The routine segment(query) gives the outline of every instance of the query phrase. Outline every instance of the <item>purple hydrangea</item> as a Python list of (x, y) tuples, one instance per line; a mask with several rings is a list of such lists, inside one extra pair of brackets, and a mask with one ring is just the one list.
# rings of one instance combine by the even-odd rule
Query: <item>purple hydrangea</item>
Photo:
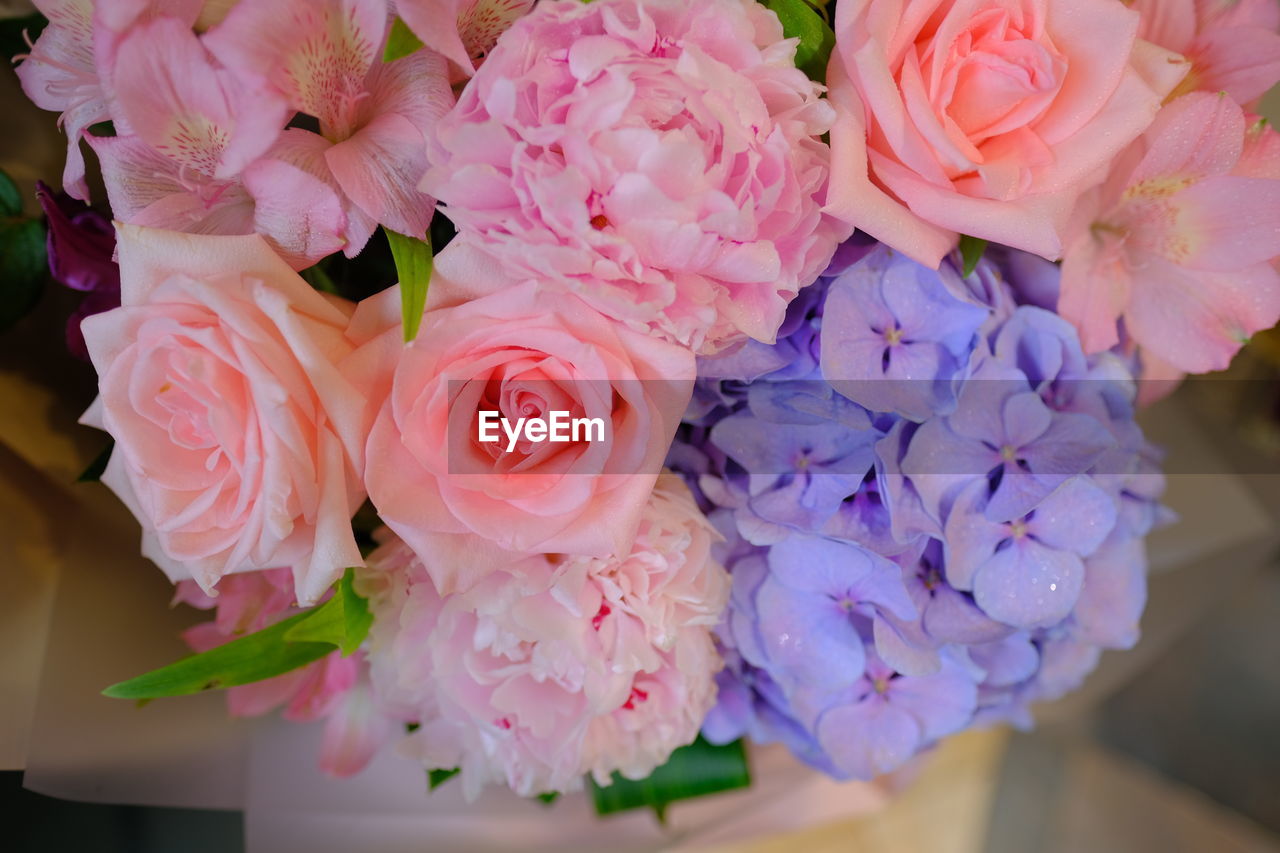
[(1112, 353), (1085, 356), (1073, 328), (1054, 314), (1058, 268), (1016, 252), (998, 249), (966, 278), (953, 257), (933, 271), (863, 238), (845, 246), (824, 276), (795, 299), (773, 347), (754, 342), (700, 364), (697, 390), (668, 462), (687, 479), (725, 539), (719, 555), (733, 576), (733, 595), (718, 635), (727, 666), (719, 676), (720, 700), (703, 727), (713, 743), (742, 737), (785, 743), (800, 759), (839, 778), (867, 778), (892, 770), (945, 735), (998, 720), (1028, 726), (1030, 704), (1073, 690), (1096, 664), (1101, 648), (1126, 648), (1136, 642), (1145, 595), (1144, 535), (1164, 519), (1158, 458), (1133, 421), (1136, 386), (1130, 364)]

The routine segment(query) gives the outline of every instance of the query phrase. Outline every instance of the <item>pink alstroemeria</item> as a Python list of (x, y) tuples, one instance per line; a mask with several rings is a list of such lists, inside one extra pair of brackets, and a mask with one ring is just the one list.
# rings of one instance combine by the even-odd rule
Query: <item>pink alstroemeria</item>
[(345, 246), (346, 221), (338, 196), (324, 181), (273, 155), (291, 111), (285, 99), (262, 79), (219, 67), (187, 24), (174, 18), (158, 18), (134, 27), (117, 45), (111, 82), (116, 112), (129, 133), (113, 137), (88, 137), (91, 145), (98, 154), (113, 211), (124, 222), (186, 232), (231, 235), (261, 233), (292, 266), (300, 269)]
[(35, 0), (35, 6), (50, 21), (16, 71), (25, 94), (40, 108), (61, 113), (59, 121), (68, 138), (68, 151), (63, 177), (64, 191), (81, 200), (88, 200), (84, 157), (79, 145), (83, 132), (91, 125), (116, 118), (110, 113), (108, 91), (103, 78), (114, 57), (114, 47), (121, 35), (135, 22), (161, 14), (172, 16), (189, 24), (199, 12), (201, 0), (119, 0), (97, 7), (94, 0)]
[[(320, 761), (321, 770), (335, 776), (349, 776), (361, 771), (391, 732), (391, 721), (372, 703), (367, 664), (361, 651), (346, 658), (336, 651), (312, 663), (269, 679), (230, 688), (227, 692), (229, 714), (238, 717), (261, 716), (283, 706), (282, 717), (297, 723), (325, 719)], [(257, 631), (297, 613), (291, 569), (280, 568), (229, 575), (219, 583), (217, 599), (209, 596), (191, 579), (177, 583), (174, 600), (202, 610), (215, 610), (215, 619), (189, 628), (182, 636), (197, 653), (212, 649), (247, 633)]]
[[(396, 7), (398, 14), (426, 47), (445, 56), (467, 77), (472, 76), (501, 34), (516, 20), (526, 14), (533, 8), (535, 0), (398, 0)], [(455, 27), (447, 26), (453, 20)]]
[(341, 193), (348, 220), (348, 256), (358, 253), (377, 224), (408, 235), (424, 235), (434, 210), (434, 200), (415, 188), (427, 169), (425, 135), (454, 102), (447, 80), (445, 59), (436, 53), (424, 50), (387, 64), (380, 59), (389, 17), (385, 0), (282, 0), (271, 3), (240, 3), (205, 38), (210, 50), (227, 66), (258, 75), (269, 81), (294, 109), (318, 119), (320, 135), (296, 128), (283, 134), (277, 155), (330, 184)]
[(1192, 64), (1191, 70), (1174, 93), (1174, 97), (1193, 91), (1212, 92), (1226, 91), (1240, 105), (1248, 105), (1261, 96), (1280, 80), (1280, 4), (1273, 0), (1134, 0), (1129, 4), (1141, 14), (1140, 36), (1165, 48), (1183, 54)]
[(1123, 319), (1125, 333), (1140, 348), (1162, 362), (1160, 373), (1179, 371), (1198, 373), (1225, 368), (1249, 336), (1280, 321), (1280, 274), (1274, 265), (1280, 253), (1280, 154), (1275, 131), (1256, 121), (1251, 126), (1245, 112), (1226, 94), (1191, 93), (1164, 106), (1149, 130), (1118, 159), (1106, 181), (1083, 198), (1068, 230), (1058, 309), (1079, 329), (1085, 351), (1098, 352), (1118, 343), (1117, 319)]
[(68, 148), (63, 177), (64, 190), (77, 199), (88, 200), (88, 189), (85, 180), (85, 163), (79, 144), (82, 132), (91, 125), (109, 119), (106, 102), (99, 81), (93, 55), (92, 26), (93, 0), (41, 0), (36, 5), (50, 22), (16, 70), (26, 96), (40, 108), (61, 113), (59, 121), (68, 138)]

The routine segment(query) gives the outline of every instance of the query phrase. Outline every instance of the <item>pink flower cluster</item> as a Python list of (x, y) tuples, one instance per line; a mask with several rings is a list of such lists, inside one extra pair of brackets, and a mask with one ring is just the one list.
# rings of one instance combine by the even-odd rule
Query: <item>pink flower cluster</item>
[(729, 596), (728, 574), (710, 558), (711, 543), (719, 539), (678, 477), (665, 473), (644, 505), (638, 532), (628, 554), (610, 559), (555, 555), (530, 555), (497, 570), (463, 592), (444, 593), (439, 578), (457, 574), (446, 558), (417, 554), (397, 539), (374, 552), (358, 588), (369, 597), (376, 619), (369, 651), (375, 689), (393, 714), (422, 724), (401, 749), (431, 768), (460, 768), (467, 797), (474, 797), (487, 782), (501, 782), (523, 795), (576, 790), (587, 772), (605, 785), (615, 769), (630, 778), (644, 778), (678, 746), (692, 741), (715, 698), (713, 676), (722, 666), (710, 635)]
[(1078, 327), (1087, 352), (1100, 352), (1120, 342), (1140, 353), (1146, 375), (1165, 377), (1224, 368), (1249, 335), (1280, 321), (1280, 178), (1275, 131), (1259, 122), (1249, 109), (1280, 77), (1280, 5), (1266, 0), (839, 0), (835, 18), (836, 46), (827, 80), (838, 118), (832, 133), (831, 212), (920, 262), (935, 267), (963, 233), (1064, 261), (1060, 313)]
[(549, 2), (516, 23), (491, 53), (432, 137), (424, 189), (440, 200), (464, 239), (532, 277), (561, 284), (612, 318), (709, 354), (749, 337), (772, 344), (790, 299), (822, 271), (850, 229), (819, 209), (827, 194), (828, 147), (817, 138), (830, 129), (835, 116), (815, 85), (793, 65), (794, 43), (785, 40), (777, 17), (753, 0), (616, 0), (603, 3)]
[[(143, 522), (144, 552), (181, 585), (180, 599), (219, 612), (189, 637), (201, 649), (320, 601), (347, 566), (364, 566), (349, 520), (367, 496), (400, 542), (362, 571), (363, 584), (398, 583), (440, 611), (417, 627), (376, 594), (378, 621), (366, 658), (335, 658), (230, 694), (233, 714), (255, 714), (283, 704), (290, 719), (330, 719), (329, 770), (353, 772), (394, 721), (421, 723), (413, 749), (433, 767), (463, 765), (470, 789), (500, 779), (523, 791), (572, 789), (583, 773), (645, 775), (695, 735), (715, 696), (714, 675), (721, 665), (710, 635), (727, 598), (727, 575), (709, 556), (714, 533), (683, 486), (660, 469), (695, 380), (695, 349), (717, 349), (749, 334), (771, 341), (790, 298), (824, 267), (847, 228), (822, 213), (830, 110), (790, 60), (795, 49), (772, 14), (744, 0), (720, 0), (695, 13), (665, 0), (602, 0), (584, 16), (582, 4), (545, 3), (494, 45), (494, 30), (529, 4), (455, 3), (458, 42), (421, 28), (426, 48), (383, 62), (391, 18), (381, 0), (272, 3), (242, 1), (222, 15), (196, 17), (200, 4), (68, 5), (22, 64), (28, 91), (51, 94), (71, 44), (116, 135), (70, 129), (74, 148), (83, 134), (99, 156), (118, 225), (123, 305), (82, 325), (102, 394), (85, 418), (117, 441), (104, 480)], [(315, 290), (294, 271), (339, 248), (358, 253), (375, 226), (422, 236), (435, 206), (418, 181), (445, 173), (431, 155), (465, 132), (466, 106), (450, 111), (449, 77), (467, 79), (462, 98), (499, 82), (526, 41), (538, 47), (527, 68), (559, 73), (573, 29), (593, 20), (598, 61), (619, 50), (631, 57), (630, 77), (600, 67), (583, 78), (579, 116), (637, 85), (632, 111), (584, 142), (599, 149), (604, 183), (647, 182), (650, 202), (669, 195), (668, 219), (649, 235), (653, 246), (683, 240), (688, 261), (623, 259), (625, 273), (671, 297), (611, 311), (608, 275), (576, 283), (531, 269), (468, 228), (438, 257), (417, 339), (405, 345), (398, 287), (356, 304)], [(515, 419), (558, 412), (602, 421), (605, 434), (569, 444), (481, 444), (474, 428), (484, 409)], [(616, 211), (615, 260), (641, 241), (643, 204)], [(687, 120), (650, 108), (661, 88), (684, 91), (694, 112)], [(426, 647), (380, 642), (403, 628), (433, 637)], [(450, 4), (402, 4), (410, 25)], [(506, 713), (513, 737), (495, 753), (491, 726)], [(529, 671), (500, 690), (494, 680), (513, 665)], [(412, 688), (431, 699), (404, 706), (395, 691)], [(457, 649), (488, 649), (463, 671)], [(585, 206), (576, 228), (598, 230)], [(567, 146), (582, 128), (561, 128)], [(364, 681), (365, 660), (382, 676)], [(497, 633), (476, 636), (477, 619)]]
[[(233, 687), (227, 690), (229, 712), (236, 717), (260, 716), (282, 707), (284, 719), (301, 722), (325, 720), (320, 762), (321, 769), (334, 776), (350, 776), (362, 770), (379, 747), (390, 737), (392, 722), (373, 700), (367, 664), (360, 653), (346, 658), (336, 651), (302, 668), (259, 682)], [(190, 580), (177, 583), (174, 602), (205, 610), (216, 610), (214, 620), (195, 625), (184, 633), (184, 639), (197, 653), (213, 648), (250, 632), (257, 631), (295, 614), (292, 574), (286, 568), (235, 575), (220, 584), (218, 598), (211, 598)]]
[[(470, 795), (494, 780), (527, 794), (575, 788), (583, 774), (642, 777), (697, 734), (722, 664), (710, 635), (726, 604), (727, 574), (709, 555), (714, 533), (687, 490), (662, 468), (705, 356), (758, 354), (777, 341), (791, 301), (817, 278), (855, 228), (936, 270), (966, 234), (1063, 262), (1059, 309), (1090, 353), (1122, 347), (1153, 377), (1223, 368), (1249, 335), (1280, 320), (1280, 137), (1252, 112), (1280, 75), (1280, 5), (1267, 0), (832, 0), (835, 47), (823, 81), (808, 79), (777, 15), (755, 0), (38, 0), (50, 23), (17, 69), (26, 94), (60, 116), (69, 141), (64, 187), (82, 200), (90, 193), (81, 141), (96, 153), (117, 227), (122, 305), (81, 325), (102, 393), (85, 418), (117, 440), (104, 479), (142, 522), (145, 553), (180, 584), (179, 599), (219, 613), (188, 636), (201, 649), (315, 603), (353, 566), (377, 616), (367, 648), (231, 694), (232, 712), (251, 715), (282, 704), (293, 719), (328, 718), (327, 769), (354, 773), (396, 723), (420, 724), (404, 748), (431, 768), (460, 767)], [(377, 228), (425, 239), (438, 202), (458, 233), (438, 255), (417, 337), (406, 344), (399, 286), (355, 303), (315, 289), (298, 273), (335, 253), (360, 254)], [(482, 440), (482, 411), (515, 421), (560, 413), (603, 423), (604, 436), (562, 443)], [(367, 498), (386, 527), (385, 543), (365, 565), (349, 522)]]
[[(80, 144), (83, 137), (98, 156), (115, 218), (131, 223), (202, 234), (261, 234), (297, 269), (341, 249), (351, 257), (361, 250), (378, 224), (403, 233), (422, 235), (431, 219), (433, 202), (415, 188), (426, 169), (425, 133), (453, 103), (442, 56), (423, 51), (386, 64), (380, 58), (389, 23), (386, 0), (297, 0), (238, 3), (216, 23), (201, 15), (201, 0), (42, 0), (37, 4), (51, 22), (17, 70), (25, 91), (40, 107), (61, 112), (69, 143), (64, 187), (79, 199), (89, 195)], [(115, 135), (95, 133), (108, 120)], [(198, 21), (211, 28), (199, 36), (192, 28)], [(304, 116), (319, 132), (296, 126)]]

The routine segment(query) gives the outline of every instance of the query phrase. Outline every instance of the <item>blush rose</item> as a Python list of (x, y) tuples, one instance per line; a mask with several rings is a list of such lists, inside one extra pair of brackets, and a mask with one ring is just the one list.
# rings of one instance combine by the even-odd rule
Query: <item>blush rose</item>
[(363, 496), (360, 475), (370, 407), (338, 366), (357, 346), (347, 333), (354, 306), (318, 294), (283, 262), (260, 236), (204, 237), (120, 224), (118, 230), (122, 307), (86, 319), (82, 326), (88, 350), (100, 378), (100, 395), (84, 420), (109, 432), (117, 442), (102, 480), (127, 504), (144, 527), (143, 551), (174, 580), (192, 578), (208, 593), (228, 573), (291, 565), (299, 602), (313, 603), (346, 567), (362, 563), (348, 522)]
[[(542, 289), (533, 281), (505, 285), (497, 292), (469, 300), (464, 294), (486, 289), (484, 284), (449, 279), (468, 265), (453, 262), (469, 251), (460, 245), (441, 254), (432, 285), (434, 307), (425, 314), (416, 340), (397, 354), (388, 398), (377, 416), (367, 447), (366, 485), (383, 521), (420, 554), (433, 554), (448, 546), (441, 538), (472, 533), (502, 549), (518, 552), (556, 552), (601, 557), (627, 552), (675, 428), (691, 393), (695, 359), (687, 349), (630, 329), (602, 315), (571, 293)], [(488, 443), (478, 440), (479, 411), (495, 411), (514, 424), (519, 417), (548, 419), (552, 411), (568, 412), (571, 418), (601, 418), (605, 436), (580, 434), (578, 442), (521, 441), (507, 453), (508, 439)]]
[(828, 210), (921, 263), (936, 267), (962, 232), (1055, 259), (1061, 254), (1060, 232), (1079, 193), (1100, 179), (1110, 160), (1151, 123), (1162, 100), (1188, 70), (1180, 57), (1137, 39), (1139, 15), (1116, 0), (845, 0), (838, 5), (835, 19), (836, 47), (827, 80), (839, 118), (832, 130), (832, 179)]

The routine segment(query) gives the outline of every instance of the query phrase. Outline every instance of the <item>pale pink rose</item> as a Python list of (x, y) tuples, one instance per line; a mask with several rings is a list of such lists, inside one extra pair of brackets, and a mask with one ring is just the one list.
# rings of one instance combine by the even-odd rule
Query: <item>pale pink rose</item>
[(820, 139), (835, 117), (816, 86), (793, 65), (795, 41), (785, 39), (776, 15), (751, 0), (597, 0), (590, 2), (541, 2), (502, 37), (429, 140), (430, 169), (421, 187), (439, 199), (465, 239), (549, 285), (571, 288), (604, 314), (707, 355), (746, 337), (772, 343), (790, 300), (819, 274), (850, 229), (821, 213), (827, 190), (829, 149)]
[(521, 795), (579, 789), (585, 772), (606, 785), (614, 770), (641, 779), (666, 760), (672, 750), (693, 740), (715, 697), (714, 674), (722, 666), (710, 634), (729, 597), (729, 576), (710, 556), (711, 543), (718, 538), (677, 477), (664, 473), (646, 507), (633, 550), (621, 560), (526, 556), (487, 576), (466, 593), (441, 596), (426, 568), (403, 543), (390, 543), (375, 553), (358, 577), (376, 615), (368, 651), (375, 691), (388, 710), (421, 724), (401, 749), (431, 768), (460, 768), (465, 794), (472, 799), (486, 783), (504, 783)]
[[(390, 732), (391, 721), (371, 704), (367, 667), (360, 652), (344, 658), (338, 650), (303, 667), (263, 681), (232, 687), (227, 690), (229, 714), (238, 717), (260, 716), (283, 706), (282, 717), (297, 723), (325, 719), (320, 769), (334, 776), (349, 776), (361, 771)], [(219, 583), (218, 598), (211, 598), (192, 580), (179, 581), (174, 600), (204, 610), (216, 610), (215, 620), (195, 625), (184, 633), (184, 638), (196, 653), (209, 650), (251, 632), (256, 632), (300, 612), (294, 604), (292, 573), (286, 567), (231, 575)]]
[[(427, 310), (414, 343), (402, 346), (400, 328), (391, 328), (371, 347), (393, 345), (396, 354), (392, 387), (368, 439), (366, 485), (383, 521), (424, 556), (442, 547), (441, 538), (474, 532), (500, 549), (573, 553), (601, 557), (627, 552), (675, 428), (690, 397), (695, 362), (689, 350), (630, 329), (606, 317), (572, 294), (508, 281), (495, 294), (463, 300), (468, 290), (489, 285), (491, 271), (456, 262), (471, 255), (466, 245), (451, 246), (439, 256), (430, 291), (437, 304), (460, 298), (459, 303)], [(514, 425), (519, 418), (549, 418), (552, 411), (569, 412), (568, 418), (599, 418), (604, 436), (580, 431), (577, 442), (518, 441), (510, 453), (505, 433), (495, 443), (479, 441), (479, 411), (496, 411)], [(372, 360), (366, 387), (377, 388), (386, 368)], [(497, 559), (482, 559), (467, 568), (478, 574)]]
[(1194, 93), (1176, 99), (1163, 109), (1149, 130), (1120, 157), (1104, 184), (1082, 198), (1068, 231), (1058, 311), (1078, 328), (1086, 352), (1106, 351), (1119, 341), (1117, 320), (1123, 320), (1124, 333), (1154, 359), (1158, 377), (1178, 372), (1198, 373), (1225, 368), (1249, 336), (1280, 321), (1280, 275), (1273, 265), (1280, 254), (1280, 165), (1276, 132), (1260, 122), (1250, 123), (1240, 107), (1226, 95)]
[(405, 23), (427, 47), (449, 59), (466, 78), (471, 76), (496, 43), (499, 36), (515, 21), (533, 8), (535, 0), (396, 0), (396, 11)]
[(225, 574), (291, 565), (297, 598), (306, 604), (316, 601), (345, 568), (361, 562), (348, 520), (362, 499), (363, 447), (373, 409), (366, 396), (339, 369), (362, 341), (347, 335), (354, 306), (313, 291), (258, 237), (205, 237), (120, 225), (118, 241), (123, 306), (85, 320), (82, 327), (90, 355), (99, 375), (100, 395), (85, 420), (110, 432), (117, 442), (103, 478), (144, 525), (143, 551), (175, 580), (190, 577), (210, 593)]
[(1139, 15), (1116, 0), (841, 0), (835, 15), (836, 48), (828, 74), (831, 99), (840, 117), (832, 131), (832, 193), (828, 210), (919, 262), (936, 267), (962, 232), (1055, 259), (1061, 255), (1061, 231), (1080, 192), (1099, 179), (1111, 159), (1151, 123), (1161, 102), (1186, 72), (1186, 62), (1137, 38)]
[(1280, 80), (1280, 4), (1275, 0), (1133, 0), (1130, 5), (1141, 14), (1140, 37), (1185, 56), (1191, 63), (1191, 70), (1174, 92), (1175, 96), (1193, 91), (1215, 92), (1224, 91), (1243, 106), (1255, 101)]
[(416, 187), (427, 169), (425, 134), (453, 103), (444, 57), (431, 51), (419, 51), (390, 63), (381, 61), (389, 20), (386, 0), (277, 0), (239, 3), (203, 39), (210, 49), (226, 67), (264, 78), (292, 108), (317, 119), (320, 133), (293, 127), (285, 132), (272, 154), (326, 183), (340, 195), (347, 221), (345, 253), (350, 257), (359, 253), (378, 224), (406, 235), (425, 236), (436, 203)]

